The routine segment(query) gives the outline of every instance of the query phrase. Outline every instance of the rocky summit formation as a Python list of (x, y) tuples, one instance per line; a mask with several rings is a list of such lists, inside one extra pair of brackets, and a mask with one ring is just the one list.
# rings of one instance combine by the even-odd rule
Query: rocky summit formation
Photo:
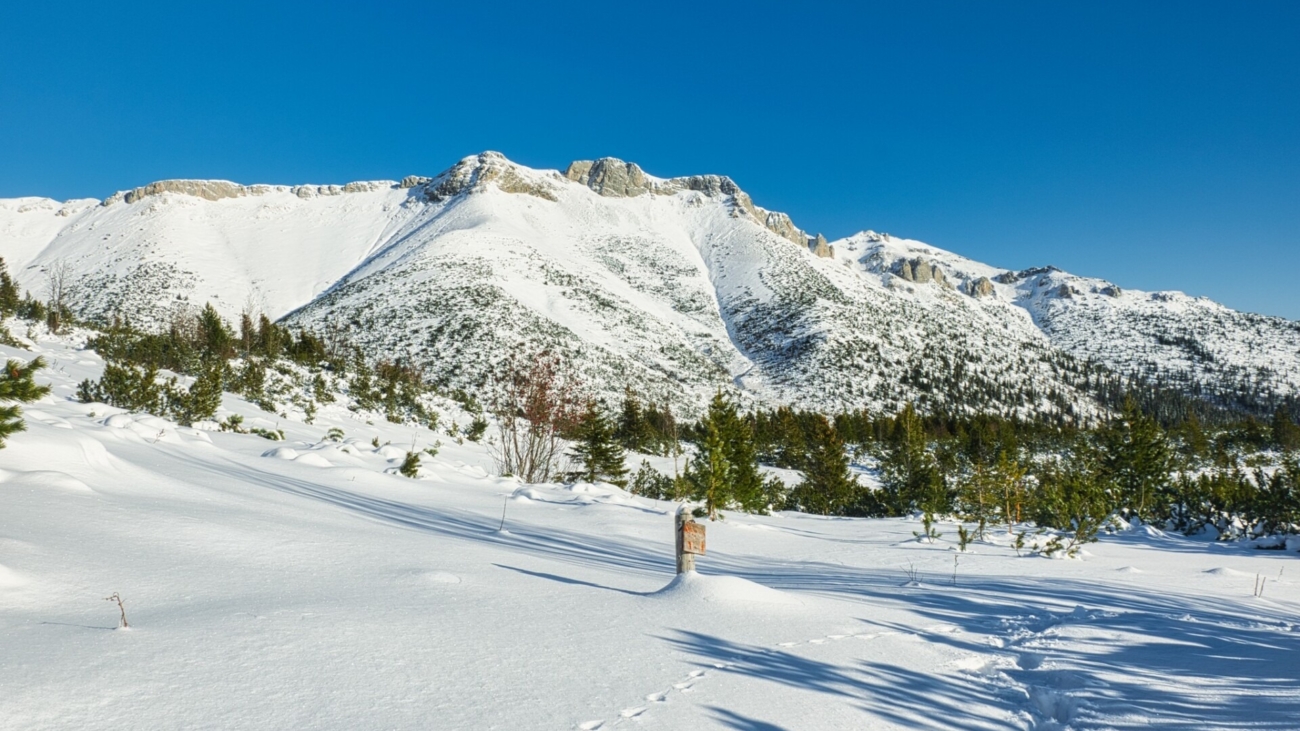
[(167, 180), (115, 194), (104, 201), (0, 200), (0, 249), (22, 288), (43, 292), (46, 273), (62, 267), (76, 282), (70, 304), (82, 318), (106, 322), (120, 316), (144, 327), (165, 327), (177, 311), (211, 304), (232, 321), (249, 309), (319, 333), (344, 335), (372, 358), (403, 359), (442, 387), (476, 393), (509, 353), (560, 352), (592, 394), (617, 401), (626, 387), (694, 414), (719, 388), (758, 404), (786, 404), (832, 412), (855, 407), (887, 412), (911, 401), (924, 410), (1090, 419), (1104, 414), (1097, 387), (1118, 375), (1139, 378), (1259, 414), (1300, 392), (1300, 323), (1248, 314), (1179, 293), (1138, 291), (1044, 267), (1012, 271), (983, 264), (925, 244), (867, 231), (837, 241), (805, 233), (786, 215), (759, 207), (731, 178), (716, 175), (659, 178), (616, 158), (574, 162), (563, 172), (519, 166), (496, 152), (467, 157), (436, 176), (340, 185), (241, 185), (225, 181)]
[(728, 176), (702, 175), (663, 179), (648, 176), (637, 164), (611, 158), (602, 158), (594, 161), (573, 161), (566, 170), (563, 176), (588, 187), (604, 197), (634, 197), (646, 194), (672, 195), (682, 191), (696, 191), (713, 198), (723, 198), (728, 200), (735, 215), (746, 216), (785, 239), (803, 245), (810, 238), (795, 225), (787, 214), (768, 211), (755, 205), (749, 195), (742, 190)]
[(986, 275), (969, 280), (966, 284), (965, 289), (967, 293), (975, 297), (987, 297), (991, 296), (996, 292), (992, 281)]
[(810, 241), (810, 248), (815, 255), (821, 258), (833, 258), (834, 254), (834, 249), (828, 243), (824, 235), (818, 233), (816, 237)]
[(942, 285), (948, 284), (942, 269), (937, 265), (921, 258), (915, 258), (908, 260), (899, 260), (894, 267), (894, 272), (905, 281), (920, 283), (928, 283), (932, 282)]

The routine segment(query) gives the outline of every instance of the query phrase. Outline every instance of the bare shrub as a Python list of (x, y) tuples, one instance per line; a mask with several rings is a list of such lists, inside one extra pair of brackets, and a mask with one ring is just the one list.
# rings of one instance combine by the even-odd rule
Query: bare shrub
[(558, 462), (564, 453), (565, 440), (563, 436), (575, 423), (579, 415), (581, 399), (577, 395), (577, 385), (565, 370), (559, 356), (548, 351), (534, 357), (516, 355), (507, 362), (494, 379), (491, 397), (491, 412), (496, 419), (499, 433), (499, 443), (494, 445), (493, 454), (500, 474), (516, 476), (529, 483), (548, 481), (558, 470)]
[(114, 592), (111, 596), (105, 597), (105, 601), (115, 601), (117, 604), (121, 615), (119, 628), (129, 628), (129, 624), (126, 617), (124, 607), (124, 603), (118, 592)]

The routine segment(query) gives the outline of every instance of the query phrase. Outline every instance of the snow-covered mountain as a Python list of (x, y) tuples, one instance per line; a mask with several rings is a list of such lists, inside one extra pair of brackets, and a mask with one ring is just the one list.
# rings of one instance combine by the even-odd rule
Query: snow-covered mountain
[(324, 186), (244, 186), (222, 181), (164, 181), (96, 201), (0, 200), (0, 252), (21, 284), (39, 294), (51, 267), (65, 266), (77, 284), (72, 305), (84, 317), (107, 319), (118, 314), (145, 325), (163, 324), (174, 309), (212, 303), (229, 318), (251, 309), (326, 333), (340, 330), (374, 357), (408, 358), (445, 386), (474, 390), (508, 352), (549, 348), (564, 353), (593, 391), (613, 396), (630, 386), (648, 398), (693, 408), (720, 387), (767, 404), (786, 403), (828, 410), (857, 407), (892, 409), (911, 399), (928, 408), (1029, 414), (1098, 413), (1091, 387), (1100, 376), (1088, 361), (1192, 392), (1270, 400), (1300, 391), (1300, 323), (1238, 312), (1178, 293), (1142, 293), (1048, 268), (1016, 272), (985, 265), (924, 244), (867, 231), (832, 243), (801, 231), (787, 215), (761, 209), (726, 176), (655, 178), (631, 163), (610, 159), (574, 162), (565, 172), (533, 170), (490, 152), (466, 158), (437, 177)]

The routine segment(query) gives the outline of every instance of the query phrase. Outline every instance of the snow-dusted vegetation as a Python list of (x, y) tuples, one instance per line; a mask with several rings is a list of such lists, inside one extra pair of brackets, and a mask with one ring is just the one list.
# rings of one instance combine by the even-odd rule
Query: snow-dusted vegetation
[(1066, 419), (1099, 417), (1115, 404), (1097, 401), (1117, 378), (1133, 378), (1264, 415), (1293, 398), (1300, 381), (1300, 331), (1289, 321), (1241, 313), (1176, 293), (1143, 293), (1053, 270), (1006, 271), (915, 242), (867, 232), (832, 243), (805, 234), (786, 216), (759, 208), (731, 180), (713, 175), (660, 179), (615, 160), (576, 163), (565, 173), (526, 169), (493, 152), (467, 158), (437, 177), (332, 186), (246, 186), (214, 181), (166, 181), (96, 201), (0, 200), (2, 252), (20, 285), (40, 294), (56, 269), (69, 280), (69, 305), (80, 318), (105, 322), (119, 316), (147, 328), (209, 303), (232, 322), (247, 310), (324, 334), (339, 331), (371, 353), (414, 363), (431, 382), (476, 393), (504, 354), (522, 343), (559, 352), (611, 398), (630, 386), (653, 399), (696, 413), (719, 386), (757, 405), (894, 411), (910, 401), (929, 411)]

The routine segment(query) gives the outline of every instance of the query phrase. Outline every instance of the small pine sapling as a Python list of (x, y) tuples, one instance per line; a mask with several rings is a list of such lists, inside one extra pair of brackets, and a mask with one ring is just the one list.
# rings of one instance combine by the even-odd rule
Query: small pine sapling
[(913, 532), (913, 535), (919, 540), (925, 540), (932, 544), (943, 535), (937, 531), (934, 526), (935, 521), (933, 514), (929, 512), (924, 512), (922, 520), (923, 528), (923, 532)]
[(402, 464), (399, 469), (400, 474), (408, 478), (417, 478), (420, 465), (419, 452), (408, 451)]
[(466, 438), (476, 443), (481, 440), (489, 425), (488, 421), (481, 415), (476, 415), (465, 434)]
[(344, 431), (338, 427), (331, 427), (327, 432), (325, 440), (337, 442), (342, 442), (345, 437)]
[(959, 551), (966, 552), (968, 545), (970, 544), (974, 537), (972, 533), (966, 530), (964, 525), (959, 524), (957, 529), (958, 531), (958, 543)]

